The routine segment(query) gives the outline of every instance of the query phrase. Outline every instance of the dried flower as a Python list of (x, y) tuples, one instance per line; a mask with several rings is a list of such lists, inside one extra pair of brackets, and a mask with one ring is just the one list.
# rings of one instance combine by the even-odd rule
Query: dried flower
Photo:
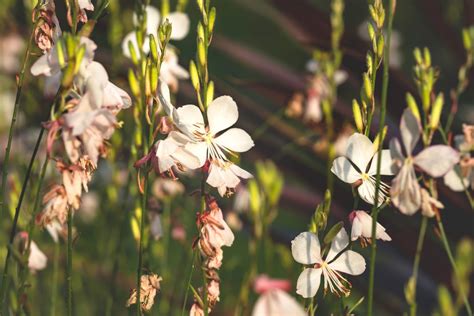
[[(140, 302), (140, 306), (143, 311), (148, 311), (152, 308), (156, 294), (160, 291), (160, 283), (163, 278), (153, 273), (148, 275), (141, 275)], [(137, 303), (137, 290), (133, 289), (129, 298), (126, 304), (126, 307)]]

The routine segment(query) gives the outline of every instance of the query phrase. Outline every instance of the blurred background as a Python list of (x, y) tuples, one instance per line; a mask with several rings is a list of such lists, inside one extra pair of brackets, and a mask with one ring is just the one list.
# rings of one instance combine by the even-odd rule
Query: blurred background
[[(257, 146), (242, 156), (242, 165), (254, 174), (274, 173), (285, 182), (277, 205), (272, 206), (272, 221), (268, 228), (268, 239), (258, 249), (258, 272), (277, 278), (290, 279), (294, 285), (301, 268), (291, 257), (290, 242), (298, 233), (305, 230), (317, 204), (322, 201), (326, 187), (326, 131), (323, 124), (288, 116), (288, 104), (298, 95), (307, 93), (311, 75), (306, 66), (315, 49), (330, 49), (330, 0), (222, 0), (213, 2), (217, 9), (217, 21), (209, 58), (209, 69), (216, 86), (216, 95), (231, 95), (239, 106), (240, 116), (238, 124), (252, 135)], [(136, 247), (131, 218), (135, 204), (127, 183), (135, 179), (128, 176), (132, 127), (129, 111), (123, 111), (120, 118), (126, 123), (112, 138), (109, 158), (101, 161), (88, 194), (83, 197), (83, 204), (75, 219), (77, 236), (74, 245), (74, 302), (76, 315), (128, 315), (125, 303), (135, 283)], [(412, 52), (415, 47), (430, 47), (433, 62), (441, 72), (435, 89), (449, 97), (449, 90), (456, 86), (458, 69), (465, 59), (461, 33), (463, 27), (474, 25), (474, 0), (417, 0), (398, 1), (395, 18), (388, 100), (388, 139), (398, 135), (399, 117), (406, 106), (405, 93), (416, 94), (412, 68), (414, 64)], [(180, 315), (192, 254), (192, 242), (197, 233), (195, 227), (196, 199), (188, 193), (199, 185), (189, 177), (184, 176), (180, 179), (187, 191), (177, 190), (174, 197), (157, 183), (153, 187), (153, 211), (165, 214), (163, 243), (152, 240), (148, 243), (148, 269), (163, 276), (162, 290), (151, 315)], [(379, 218), (394, 241), (379, 242), (375, 284), (376, 315), (402, 315), (407, 309), (403, 288), (411, 273), (421, 215), (407, 217), (394, 208), (386, 207)], [(0, 0), (0, 139), (2, 160), (16, 91), (15, 76), (18, 72), (31, 26), (32, 2), (25, 0)], [(253, 235), (253, 224), (246, 201), (244, 185), (232, 199), (218, 199), (236, 236), (233, 247), (224, 249), (224, 263), (221, 269), (221, 300), (214, 315), (233, 315), (239, 296), (247, 290), (250, 296), (249, 307), (243, 311), (248, 315), (257, 296), (250, 287), (241, 285), (249, 268), (249, 243)], [(344, 57), (341, 67), (349, 76), (338, 88), (338, 99), (334, 109), (337, 135), (351, 134), (352, 115), (351, 101), (359, 96), (368, 44), (365, 25), (368, 17), (367, 0), (346, 0), (344, 16), (345, 30), (341, 44)], [(27, 75), (18, 127), (15, 131), (9, 181), (9, 202), (12, 212), (41, 122), (48, 119), (50, 99), (43, 96), (44, 81)], [(133, 1), (111, 0), (105, 15), (98, 23), (91, 37), (98, 45), (95, 58), (104, 65), (115, 84), (128, 91), (127, 72), (132, 63), (122, 55), (121, 40), (132, 28)], [(443, 314), (441, 306), (450, 296), (453, 304), (458, 304), (450, 266), (434, 226), (430, 222), (422, 256), (418, 291), (419, 315)], [(50, 315), (52, 303), (58, 316), (64, 313), (64, 289), (65, 243), (55, 244), (45, 231), (36, 230), (33, 238), (49, 258), (48, 267), (32, 277), (28, 297), (32, 315)], [(464, 194), (452, 192), (439, 181), (439, 192), (445, 207), (442, 214), (452, 247), (468, 254), (468, 271), (472, 270), (473, 213)], [(329, 224), (343, 221), (350, 230), (348, 218), (353, 203), (350, 186), (336, 179)], [(195, 29), (199, 16), (195, 3), (191, 0), (186, 9), (191, 19), (191, 33), (182, 41), (172, 43), (178, 48), (180, 64), (186, 68), (195, 55)], [(453, 127), (454, 134), (460, 134), (462, 123), (474, 124), (474, 89), (470, 85), (459, 101), (459, 108)], [(362, 276), (350, 279), (353, 284), (352, 295), (343, 302), (350, 307), (367, 292), (368, 276), (368, 270)], [(339, 308), (339, 299), (320, 293), (317, 315), (328, 315)], [(188, 80), (181, 81), (176, 104), (195, 103), (194, 90)], [(31, 189), (24, 204), (20, 224), (26, 225), (35, 196)], [(5, 244), (11, 221), (2, 219), (0, 223), (0, 243)], [(61, 25), (66, 28), (64, 2), (55, 1)], [(51, 164), (45, 189), (59, 176)], [(356, 315), (365, 315), (363, 303), (357, 310)], [(472, 284), (472, 274), (467, 273), (466, 284)], [(371, 206), (361, 203), (360, 208), (369, 211)], [(4, 258), (7, 249), (1, 247), (0, 258)], [(366, 249), (361, 252), (367, 260), (370, 252)], [(379, 129), (375, 121), (372, 136)], [(159, 7), (161, 3), (152, 0), (151, 4)], [(58, 288), (51, 286), (57, 277)], [(42, 163), (45, 152), (38, 156)], [(240, 204), (233, 201), (240, 196)], [(34, 176), (39, 172), (39, 161)], [(468, 78), (474, 79), (472, 70)]]

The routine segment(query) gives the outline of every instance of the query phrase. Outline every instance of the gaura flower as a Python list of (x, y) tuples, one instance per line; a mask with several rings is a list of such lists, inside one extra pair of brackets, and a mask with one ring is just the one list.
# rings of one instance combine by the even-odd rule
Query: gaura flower
[[(163, 278), (153, 273), (148, 275), (141, 275), (140, 302), (140, 307), (142, 311), (150, 311), (154, 303), (154, 299), (156, 295), (160, 290), (160, 283)], [(137, 290), (133, 289), (129, 298), (126, 304), (126, 307), (137, 303)]]
[[(331, 170), (338, 178), (347, 183), (356, 184), (361, 183), (358, 187), (358, 192), (361, 198), (368, 203), (374, 204), (375, 200), (375, 190), (378, 154), (376, 145), (371, 142), (369, 138), (362, 134), (358, 133), (354, 133), (347, 141), (347, 148), (344, 156), (336, 158), (333, 162)], [(380, 175), (393, 175), (391, 169), (392, 159), (389, 150), (382, 150), (381, 157), (381, 164)], [(382, 204), (387, 197), (389, 186), (381, 181), (380, 186), (378, 200), (378, 205)]]
[(439, 201), (431, 196), (429, 192), (425, 189), (421, 187), (421, 207), (422, 215), (428, 217), (433, 217), (435, 216), (438, 209), (443, 209), (444, 205)]
[[(34, 241), (30, 241), (30, 246), (28, 260), (28, 267), (32, 273), (42, 270), (47, 267), (47, 259), (46, 255), (42, 252)], [(23, 231), (24, 232), (20, 232), (16, 235), (16, 239), (21, 242), (20, 246), (22, 249), (22, 253), (26, 252), (27, 242), (28, 244), (29, 238), (28, 233)]]
[[(163, 17), (163, 21), (167, 19), (172, 26), (171, 40), (181, 40), (186, 37), (189, 31), (190, 23), (189, 17), (185, 13), (179, 12), (173, 12)], [(148, 35), (150, 34), (157, 38), (158, 38), (158, 28), (162, 22), (161, 21), (160, 12), (155, 7), (147, 5), (146, 10), (146, 32), (142, 49), (146, 55), (149, 51), (149, 40)], [(129, 58), (131, 57), (129, 46), (129, 42), (131, 42), (136, 52), (139, 51), (137, 39), (135, 30), (125, 36), (122, 43), (122, 50), (124, 55)], [(133, 20), (134, 26), (138, 26), (138, 19), (134, 13)]]
[(91, 1), (92, 0), (78, 0), (79, 11), (78, 18), (80, 22), (86, 23), (88, 20), (87, 15), (85, 11), (93, 11), (94, 9), (94, 7)]
[(201, 167), (199, 159), (188, 150), (185, 147), (189, 139), (184, 135), (175, 131), (171, 131), (166, 139), (160, 140), (156, 143), (156, 156), (158, 159), (158, 165), (160, 173), (168, 172), (172, 172), (172, 168), (176, 167), (181, 170), (184, 170), (183, 167), (190, 169), (195, 169)]
[(292, 254), (295, 261), (305, 265), (310, 265), (313, 267), (305, 268), (298, 278), (297, 285), (297, 293), (305, 298), (314, 297), (319, 289), (322, 274), (324, 281), (324, 287), (325, 291), (329, 288), (332, 293), (349, 296), (351, 283), (340, 274), (345, 273), (352, 275), (361, 275), (365, 270), (366, 265), (364, 258), (359, 254), (351, 250), (344, 251), (349, 244), (349, 240), (346, 232), (343, 227), (333, 240), (329, 251), (325, 259), (321, 258), (321, 249), (319, 241), (316, 234), (309, 232), (304, 232), (297, 236), (292, 242)]
[(171, 46), (166, 49), (163, 61), (160, 70), (160, 79), (164, 81), (170, 88), (175, 93), (178, 89), (178, 80), (183, 80), (189, 78), (189, 74), (187, 70), (181, 66), (178, 62), (178, 57), (175, 50)]
[(52, 187), (52, 188), (43, 198), (44, 207), (41, 213), (38, 214), (36, 218), (36, 224), (43, 227), (49, 224), (54, 221), (58, 221), (60, 224), (64, 224), (66, 222), (68, 209), (68, 200), (66, 191), (63, 185), (56, 185)]
[(199, 242), (199, 246), (203, 254), (208, 257), (212, 257), (216, 256), (217, 250), (225, 246), (229, 247), (233, 244), (234, 238), (232, 231), (224, 220), (221, 209), (216, 205), (202, 215), (199, 219), (201, 226), (201, 232)]
[(455, 135), (454, 140), (455, 146), (461, 155), (460, 162), (451, 169), (443, 178), (445, 184), (452, 190), (458, 192), (464, 191), (470, 187), (474, 191), (474, 159), (471, 155), (471, 151), (474, 151), (474, 126), (465, 124), (463, 124), (463, 129), (464, 135)]
[(408, 107), (404, 112), (401, 119), (400, 126), (401, 137), (406, 155), (402, 152), (402, 148), (398, 139), (392, 139), (390, 143), (390, 151), (395, 163), (395, 167), (398, 168), (398, 174), (392, 181), (392, 186), (390, 192), (393, 204), (403, 213), (407, 215), (412, 215), (421, 207), (421, 195), (420, 188), (415, 171), (415, 167), (426, 173), (432, 177), (441, 177), (451, 170), (455, 164), (459, 162), (459, 155), (455, 150), (448, 146), (442, 145), (434, 145), (426, 148), (416, 155), (413, 155), (413, 151), (420, 137), (421, 131), (421, 126), (419, 122)]
[(254, 291), (261, 294), (255, 304), (252, 312), (252, 316), (284, 316), (288, 315), (297, 316), (303, 316), (307, 315), (304, 309), (293, 297), (286, 293), (290, 288), (290, 282), (286, 280), (282, 280), (270, 279), (266, 275), (258, 276), (254, 283)]
[[(373, 220), (371, 216), (367, 212), (363, 211), (353, 211), (348, 215), (352, 225), (351, 240), (354, 241), (360, 238), (362, 245), (366, 245), (368, 241), (370, 243), (372, 235), (372, 226)], [(392, 241), (391, 237), (385, 232), (385, 228), (381, 224), (377, 223), (376, 226), (376, 239), (380, 239), (386, 241)]]
[(223, 196), (229, 196), (233, 193), (233, 189), (237, 187), (240, 183), (240, 179), (249, 179), (253, 177), (250, 173), (241, 168), (235, 164), (227, 161), (226, 162), (218, 163), (217, 161), (213, 160), (210, 165), (209, 171), (209, 175), (207, 179), (207, 183), (213, 187), (217, 188), (220, 195)]

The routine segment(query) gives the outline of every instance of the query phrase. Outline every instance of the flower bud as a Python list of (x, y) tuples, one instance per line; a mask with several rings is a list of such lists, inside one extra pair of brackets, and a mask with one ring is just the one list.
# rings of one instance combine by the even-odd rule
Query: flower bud
[(358, 131), (358, 132), (362, 133), (363, 131), (363, 124), (361, 111), (358, 102), (354, 99), (352, 103), (352, 107), (354, 118), (355, 124)]
[(131, 59), (134, 65), (138, 65), (138, 60), (137, 53), (132, 42), (133, 41), (129, 41), (128, 44), (128, 48), (130, 53)]
[(152, 35), (154, 34), (149, 34), (149, 38), (150, 50), (153, 62), (157, 63), (158, 61), (158, 49), (156, 41), (154, 36)]
[(364, 93), (368, 100), (371, 100), (373, 96), (372, 93), (372, 85), (369, 77), (367, 73), (364, 73), (363, 76), (363, 83)]
[(198, 39), (198, 57), (200, 65), (204, 66), (206, 63), (206, 57), (205, 44), (202, 39)]
[(471, 38), (469, 33), (469, 29), (465, 28), (467, 29), (463, 29), (462, 34), (463, 39), (463, 43), (465, 50), (470, 50), (472, 47), (472, 43)]
[(57, 51), (56, 49), (58, 60), (58, 62), (61, 68), (64, 68), (65, 64), (66, 66), (65, 57), (65, 51), (64, 42), (63, 40), (59, 40), (56, 45), (57, 47)]
[(375, 31), (373, 26), (371, 22), (367, 23), (367, 28), (369, 36), (369, 39), (372, 40), (373, 40), (373, 39), (375, 35)]
[(199, 77), (195, 63), (191, 59), (190, 64), (190, 75), (193, 86), (196, 89), (194, 90), (199, 90)]
[(133, 94), (137, 97), (140, 93), (140, 87), (138, 81), (134, 72), (132, 69), (129, 69), (128, 75), (129, 85)]
[(86, 51), (86, 48), (84, 44), (83, 45), (82, 44), (76, 54), (75, 63), (74, 73), (77, 74), (79, 70), (81, 64)]
[(205, 37), (204, 29), (201, 22), (198, 22), (197, 30), (197, 34), (199, 39), (203, 40)]
[(382, 59), (384, 51), (384, 44), (385, 46), (384, 38), (383, 36), (379, 36), (377, 43), (377, 50), (376, 50), (378, 58), (381, 59)]
[(214, 7), (212, 7), (209, 13), (208, 29), (208, 33), (211, 34), (213, 33), (214, 25), (215, 25), (216, 15), (216, 8)]
[(406, 101), (408, 105), (408, 106), (412, 112), (413, 115), (420, 121), (421, 119), (417, 104), (413, 96), (409, 93), (407, 93), (406, 96)]
[(433, 105), (433, 106), (430, 118), (430, 128), (434, 130), (438, 127), (444, 103), (444, 97), (443, 93), (439, 93), (437, 97)]
[(207, 107), (214, 99), (214, 85), (213, 81), (210, 81), (207, 88), (206, 103)]

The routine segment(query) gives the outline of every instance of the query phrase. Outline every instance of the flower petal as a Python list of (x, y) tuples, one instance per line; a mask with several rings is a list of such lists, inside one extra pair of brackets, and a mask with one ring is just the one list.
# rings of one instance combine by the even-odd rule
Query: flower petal
[(411, 155), (411, 154), (417, 143), (419, 139), (421, 132), (421, 126), (419, 121), (412, 113), (411, 109), (407, 108), (403, 113), (400, 124), (400, 131), (405, 150), (407, 155)]
[(460, 158), (458, 152), (452, 148), (448, 146), (444, 145), (435, 145), (429, 147), (425, 149), (417, 155), (414, 159), (414, 163), (424, 171), (428, 174), (433, 177), (440, 177), (444, 175), (453, 168), (454, 165), (458, 163)]
[(347, 183), (353, 183), (360, 179), (362, 177), (361, 176), (358, 171), (354, 168), (349, 160), (345, 157), (339, 157), (335, 159), (334, 158), (333, 164), (331, 170), (339, 179)]
[[(380, 174), (383, 175), (392, 175), (394, 174), (392, 170), (392, 158), (391, 151), (387, 149), (388, 150), (382, 150), (381, 159), (381, 165)], [(376, 175), (377, 171), (378, 155), (378, 153), (376, 153), (371, 163), (370, 168), (368, 172), (367, 171), (368, 175)]]
[(320, 245), (319, 241), (317, 237), (314, 233), (308, 232), (304, 232), (299, 234), (296, 238), (292, 240), (291, 244), (291, 248), (293, 257), (298, 263), (305, 264), (312, 264), (316, 263), (321, 262)]
[(239, 128), (231, 128), (215, 139), (215, 142), (222, 147), (228, 150), (235, 152), (245, 152), (251, 149), (255, 145), (250, 135), (245, 131)]
[(214, 135), (221, 131), (226, 129), (230, 127), (235, 124), (238, 118), (238, 109), (236, 104), (234, 100), (229, 96), (221, 96), (212, 101), (207, 110), (207, 115), (211, 134)]
[(207, 150), (208, 150), (207, 146), (205, 142), (200, 142), (192, 143), (190, 142), (186, 144), (184, 148), (190, 153), (196, 157), (199, 161), (199, 167), (203, 166), (205, 163), (207, 159)]
[(203, 116), (201, 110), (197, 106), (193, 105), (187, 105), (177, 108), (176, 112), (178, 121), (175, 122), (179, 129), (190, 137), (194, 137), (194, 133), (197, 132), (201, 134), (205, 134), (204, 125), (204, 121)]
[[(364, 180), (360, 186), (358, 188), (358, 192), (360, 197), (366, 202), (373, 205), (375, 204), (375, 180), (369, 179), (368, 180)], [(378, 197), (378, 205), (381, 205), (384, 201), (386, 197), (387, 187), (385, 183), (381, 181)]]
[(366, 263), (364, 257), (356, 252), (351, 250), (347, 250), (342, 254), (334, 261), (329, 264), (329, 267), (334, 270), (352, 275), (360, 275), (365, 271), (366, 267)]
[(307, 268), (302, 271), (297, 281), (297, 288), (296, 293), (300, 295), (305, 298), (315, 297), (320, 285), (322, 270), (320, 269)]
[(304, 310), (302, 306), (290, 295), (284, 291), (279, 289), (274, 289), (268, 291), (261, 295), (255, 304), (252, 312), (252, 316), (282, 316), (286, 315), (297, 316), (306, 316), (307, 314)]
[(376, 151), (376, 149), (374, 145), (367, 136), (359, 133), (354, 133), (348, 140), (347, 150), (345, 156), (353, 163), (358, 167), (361, 172), (366, 172), (367, 167), (370, 161), (374, 155)]
[(420, 186), (417, 180), (413, 165), (405, 164), (400, 171), (396, 177), (392, 180), (392, 184), (390, 192), (392, 203), (404, 214), (408, 215), (412, 215), (420, 208), (421, 204), (421, 199)]
[(330, 262), (333, 258), (345, 248), (349, 245), (349, 239), (346, 231), (345, 228), (341, 228), (341, 229), (331, 242), (331, 247), (329, 251), (325, 260), (326, 262)]
[(452, 190), (458, 192), (464, 191), (469, 185), (469, 179), (462, 176), (461, 170), (459, 166), (460, 165), (456, 165), (447, 173), (446, 174), (443, 179), (444, 180), (444, 184), (450, 188)]
[(168, 19), (172, 26), (172, 31), (171, 36), (170, 38), (174, 40), (181, 40), (186, 37), (186, 36), (189, 32), (190, 25), (190, 21), (188, 15), (184, 13), (180, 12), (173, 12), (164, 18)]

